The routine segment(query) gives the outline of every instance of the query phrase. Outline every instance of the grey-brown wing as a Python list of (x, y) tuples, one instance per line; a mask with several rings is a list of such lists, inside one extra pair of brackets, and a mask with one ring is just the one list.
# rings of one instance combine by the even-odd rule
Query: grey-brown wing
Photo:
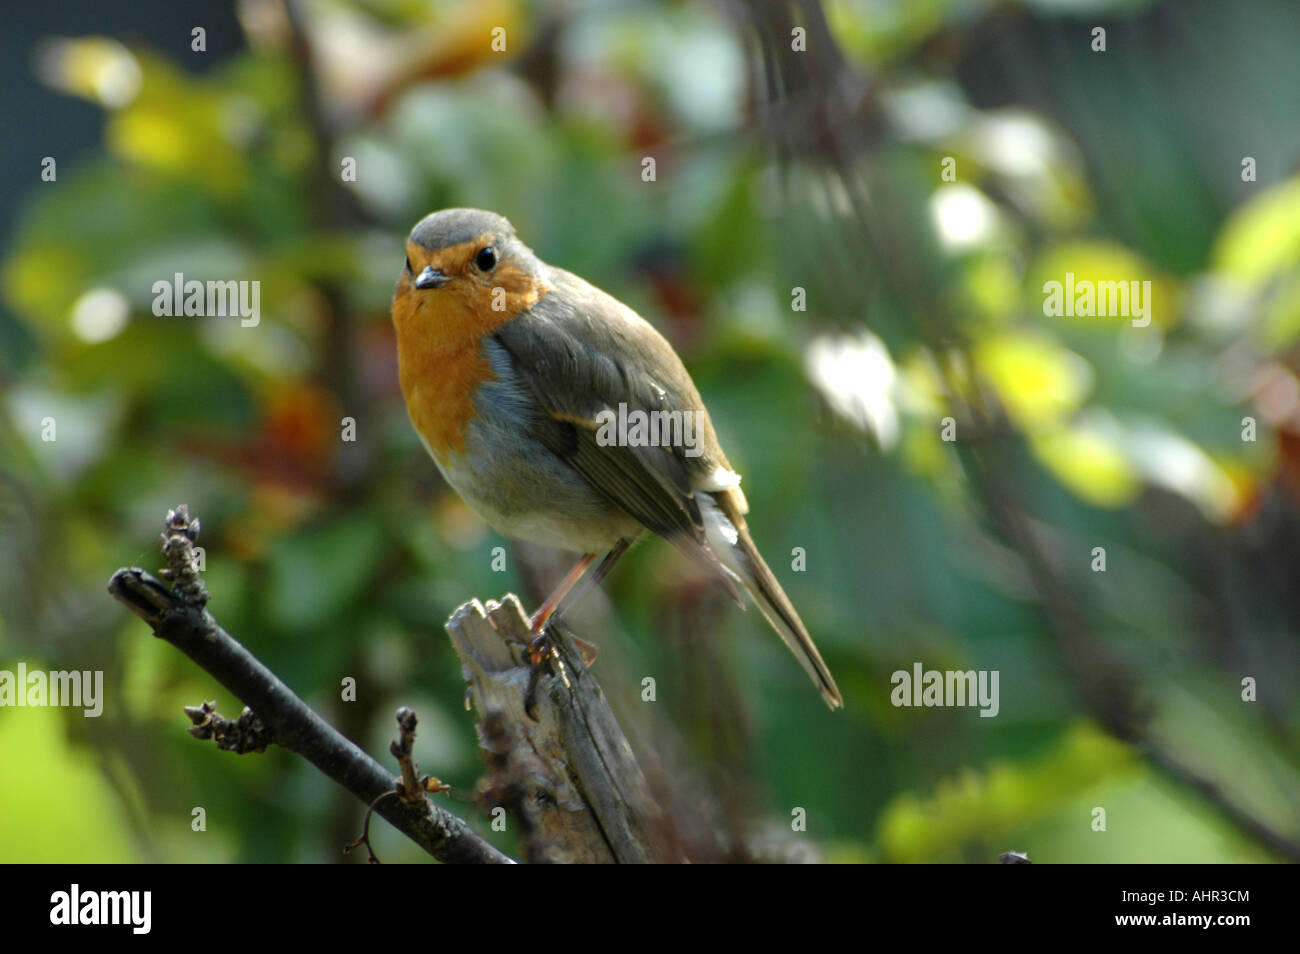
[[(551, 295), (498, 330), (494, 338), (510, 354), (519, 375), (532, 391), (538, 411), (530, 425), (533, 435), (586, 479), (593, 488), (651, 530), (690, 552), (708, 551), (700, 510), (691, 481), (701, 467), (714, 466), (709, 452), (717, 444), (710, 427), (702, 438), (703, 454), (688, 457), (685, 446), (631, 445), (600, 440), (600, 412), (673, 411), (704, 415), (702, 404), (677, 356), (657, 334), (649, 339), (630, 323), (621, 305), (587, 284), (564, 273), (570, 283), (564, 295)], [(646, 363), (655, 366), (655, 376), (645, 368)]]

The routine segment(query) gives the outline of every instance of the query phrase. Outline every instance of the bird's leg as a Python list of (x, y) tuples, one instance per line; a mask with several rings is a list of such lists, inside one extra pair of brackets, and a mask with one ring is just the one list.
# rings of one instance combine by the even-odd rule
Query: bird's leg
[(525, 711), (532, 719), (537, 720), (535, 700), (536, 688), (543, 668), (555, 655), (555, 647), (546, 631), (547, 623), (564, 597), (581, 578), (596, 557), (594, 553), (585, 553), (537, 610), (530, 619), (531, 640), (525, 650), (525, 658), (531, 670), (528, 684), (524, 697)]
[(545, 631), (547, 623), (564, 597), (581, 578), (596, 557), (594, 553), (585, 553), (530, 618), (530, 630), (533, 637), (526, 649), (526, 659), (534, 671), (530, 683), (530, 694), (535, 684), (541, 665), (555, 654), (554, 646)]
[[(605, 578), (619, 560), (628, 550), (632, 541), (627, 539), (620, 539), (597, 566), (594, 572), (583, 581), (581, 586), (569, 594), (566, 599), (565, 609), (578, 604)], [(594, 662), (598, 653), (598, 646), (581, 639), (570, 633), (570, 638), (582, 654), (588, 668)], [(558, 606), (555, 612), (559, 613)]]
[[(587, 569), (595, 559), (595, 554), (584, 555), (531, 618), (530, 625), (533, 637), (526, 650), (526, 657), (532, 670), (525, 698), (526, 712), (535, 718), (535, 690), (542, 666), (556, 651), (546, 631), (546, 626), (550, 618), (555, 615), (561, 603), (579, 581)], [(614, 565), (630, 546), (631, 540), (620, 539), (607, 554), (583, 587), (574, 598), (575, 603), (582, 598), (607, 575)], [(597, 649), (594, 645), (570, 635), (588, 666), (595, 660)]]
[(548, 621), (566, 595), (578, 582), (596, 557), (595, 553), (585, 553), (530, 618), (530, 628), (534, 638), (541, 635)]
[[(581, 602), (608, 574), (621, 557), (630, 548), (631, 540), (621, 539), (608, 552), (592, 574), (582, 581), (581, 587), (573, 588), (576, 582), (570, 583), (568, 579), (557, 590), (558, 598), (553, 594), (554, 603), (548, 616), (553, 617), (560, 615), (561, 609), (569, 609)], [(597, 647), (570, 634), (571, 638), (582, 652), (588, 666), (595, 660)], [(578, 565), (583, 569), (591, 563), (589, 559), (586, 564)], [(575, 567), (575, 572), (581, 578), (581, 573)], [(540, 630), (533, 630), (540, 636)], [(545, 627), (545, 619), (541, 625)]]
[(587, 582), (583, 589), (579, 591), (577, 595), (572, 598), (574, 602), (580, 601), (592, 587), (598, 585), (611, 570), (615, 564), (628, 550), (632, 541), (623, 537), (615, 545), (606, 555)]

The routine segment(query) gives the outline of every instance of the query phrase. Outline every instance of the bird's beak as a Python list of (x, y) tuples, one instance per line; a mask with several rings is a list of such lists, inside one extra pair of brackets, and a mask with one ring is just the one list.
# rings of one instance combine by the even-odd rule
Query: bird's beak
[(413, 281), (416, 288), (421, 289), (438, 288), (447, 282), (450, 278), (445, 273), (430, 266), (426, 266)]

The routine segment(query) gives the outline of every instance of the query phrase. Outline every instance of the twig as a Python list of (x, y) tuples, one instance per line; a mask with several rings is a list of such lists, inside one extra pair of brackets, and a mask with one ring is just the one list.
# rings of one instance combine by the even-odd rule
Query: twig
[(390, 744), (390, 752), (398, 759), (402, 772), (402, 778), (394, 787), (380, 794), (368, 807), (364, 820), (362, 833), (357, 840), (344, 847), (345, 852), (364, 845), (368, 853), (368, 863), (378, 864), (379, 860), (370, 841), (370, 823), (378, 803), (387, 796), (395, 796), (410, 808), (419, 811), (427, 794), (449, 792), (450, 786), (431, 776), (416, 777), (417, 768), (413, 756), (413, 745), (416, 733), (417, 719), (415, 712), (407, 707), (401, 707), (396, 714), (399, 730), (399, 739)]
[[(224, 630), (202, 604), (188, 599), (181, 588), (187, 567), (194, 566), (192, 544), (198, 533), (184, 506), (168, 515), (168, 571), (178, 586), (168, 587), (140, 567), (120, 568), (109, 581), (108, 592), (151, 626), (155, 635), (172, 643), (247, 705), (268, 728), (276, 744), (298, 753), (369, 806), (383, 793), (394, 788), (394, 779), (382, 766), (327, 723), (250, 652)], [(511, 859), (488, 843), (459, 818), (425, 799), (417, 811), (397, 799), (385, 800), (376, 810), (388, 821), (440, 861), (455, 863), (513, 863)]]
[(356, 840), (345, 845), (343, 849), (344, 853), (348, 853), (354, 848), (364, 846), (367, 850), (367, 864), (380, 864), (370, 839), (370, 826), (379, 802), (386, 798), (397, 794), (395, 789), (389, 789), (378, 796), (370, 803), (364, 816), (362, 833)]
[(390, 744), (390, 752), (398, 761), (403, 775), (396, 787), (397, 795), (412, 806), (418, 806), (427, 794), (450, 792), (451, 786), (435, 777), (418, 774), (418, 768), (413, 755), (414, 742), (418, 720), (415, 712), (404, 705), (396, 713), (399, 730), (399, 739)]

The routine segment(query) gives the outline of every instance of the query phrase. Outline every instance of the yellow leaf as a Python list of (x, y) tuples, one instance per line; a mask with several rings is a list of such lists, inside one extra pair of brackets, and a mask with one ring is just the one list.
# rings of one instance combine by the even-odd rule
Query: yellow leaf
[(1123, 506), (1132, 501), (1140, 490), (1141, 482), (1134, 468), (1118, 443), (1109, 435), (1087, 425), (1061, 428), (1030, 437), (1030, 446), (1037, 457), (1064, 485), (1082, 499), (1097, 506), (1115, 508)]
[(1235, 211), (1224, 224), (1216, 241), (1212, 257), (1214, 268), (1248, 285), (1259, 284), (1281, 269), (1295, 266), (1300, 260), (1300, 179), (1292, 179), (1268, 190)]
[(1045, 254), (1031, 271), (1027, 291), (1033, 310), (1042, 314), (1047, 322), (1109, 327), (1136, 319), (1145, 319), (1166, 329), (1176, 323), (1180, 306), (1178, 286), (1130, 249), (1114, 243), (1077, 241), (1058, 245)]
[(1092, 386), (1092, 369), (1082, 358), (1045, 338), (1020, 333), (1000, 335), (983, 340), (976, 347), (974, 355), (978, 368), (995, 388), (1008, 414), (1021, 430), (1031, 431), (1051, 425), (1079, 407)]
[[(10, 768), (0, 774), (0, 863), (84, 863), (131, 862), (138, 859), (126, 833), (130, 827), (112, 787), (94, 767), (97, 762), (89, 752), (70, 746), (63, 727), (65, 712), (52, 708), (6, 707), (0, 721), (0, 747)], [(29, 671), (39, 668), (35, 662), (27, 661)]]

